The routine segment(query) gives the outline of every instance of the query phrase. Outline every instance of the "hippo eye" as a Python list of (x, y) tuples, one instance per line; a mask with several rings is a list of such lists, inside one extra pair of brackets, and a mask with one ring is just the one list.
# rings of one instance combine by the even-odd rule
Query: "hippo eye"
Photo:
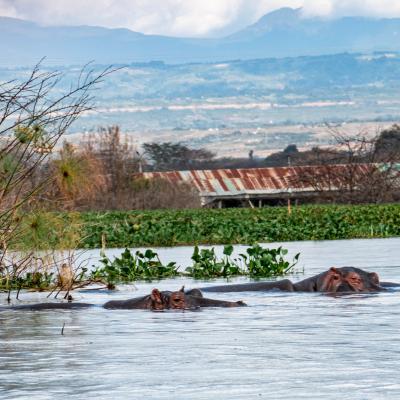
[(334, 280), (339, 280), (339, 276), (336, 275), (334, 276), (333, 277)]

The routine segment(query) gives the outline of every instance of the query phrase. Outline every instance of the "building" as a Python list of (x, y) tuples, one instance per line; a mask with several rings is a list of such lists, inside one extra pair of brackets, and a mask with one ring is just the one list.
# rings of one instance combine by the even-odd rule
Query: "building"
[(185, 183), (192, 185), (198, 192), (203, 206), (216, 207), (244, 206), (259, 207), (266, 205), (279, 205), (286, 204), (290, 199), (294, 202), (310, 202), (322, 192), (350, 190), (349, 181), (355, 185), (378, 170), (376, 164), (358, 164), (348, 165), (342, 164), (340, 165), (300, 166), (268, 168), (231, 169), (154, 172), (147, 172), (134, 175), (138, 178), (152, 179), (157, 178), (165, 179), (174, 184)]

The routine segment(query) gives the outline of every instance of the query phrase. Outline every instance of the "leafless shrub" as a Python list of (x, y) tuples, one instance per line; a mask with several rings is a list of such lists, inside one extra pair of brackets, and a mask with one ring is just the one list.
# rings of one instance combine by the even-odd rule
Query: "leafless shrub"
[(91, 134), (82, 141), (81, 146), (87, 154), (88, 154), (100, 164), (103, 175), (105, 191), (96, 200), (91, 202), (90, 206), (94, 209), (128, 209), (133, 206), (131, 199), (133, 195), (132, 188), (132, 177), (134, 173), (139, 171), (142, 161), (139, 154), (134, 146), (125, 138), (123, 141), (119, 126), (112, 126), (107, 128), (101, 128), (97, 134)]
[[(304, 168), (299, 178), (302, 184), (311, 187), (318, 195), (317, 200), (328, 201), (340, 203), (380, 203), (396, 201), (400, 198), (400, 173), (398, 169), (398, 163), (400, 159), (400, 145), (394, 147), (393, 142), (397, 140), (396, 133), (400, 139), (400, 128), (392, 127), (389, 136), (386, 131), (379, 131), (372, 135), (367, 132), (362, 131), (355, 135), (350, 136), (338, 130), (330, 130), (334, 143), (332, 147), (324, 151), (324, 158), (309, 159), (310, 165), (318, 165), (318, 168)], [(319, 156), (318, 152), (314, 153)]]
[(18, 230), (24, 218), (24, 214), (20, 212), (22, 207), (32, 201), (35, 195), (49, 183), (48, 177), (38, 175), (32, 179), (59, 140), (73, 122), (84, 112), (92, 109), (92, 89), (113, 70), (108, 68), (97, 74), (87, 66), (83, 68), (77, 81), (71, 85), (69, 89), (60, 94), (58, 87), (64, 77), (59, 71), (42, 71), (40, 63), (33, 68), (30, 75), (23, 81), (12, 80), (0, 83), (0, 241), (1, 245), (0, 258), (0, 265), (2, 265), (10, 243), (18, 234)]
[(132, 187), (133, 195), (131, 200), (134, 209), (174, 209), (197, 208), (201, 207), (199, 195), (191, 185), (183, 183), (173, 184), (165, 179), (157, 178), (148, 180), (146, 179), (140, 178), (134, 180)]

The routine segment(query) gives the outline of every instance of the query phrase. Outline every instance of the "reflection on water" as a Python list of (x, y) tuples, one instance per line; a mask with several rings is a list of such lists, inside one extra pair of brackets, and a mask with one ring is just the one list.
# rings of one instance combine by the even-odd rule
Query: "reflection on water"
[[(101, 306), (86, 310), (33, 312), (25, 311), (0, 313), (0, 399), (56, 399), (60, 398), (133, 399), (295, 399), (353, 399), (400, 398), (400, 381), (397, 374), (400, 369), (400, 290), (371, 295), (329, 296), (319, 294), (281, 293), (240, 293), (212, 294), (216, 298), (247, 301), (249, 308), (211, 309), (195, 312), (162, 312), (102, 310)], [(306, 277), (330, 265), (353, 265), (376, 271), (386, 280), (400, 281), (400, 239), (363, 241), (313, 242), (284, 244), (293, 252), (301, 251)], [(184, 283), (188, 288), (205, 284), (181, 278), (164, 282), (123, 287), (116, 293), (80, 293), (75, 296), (81, 300), (101, 304), (111, 298), (127, 298), (147, 293), (152, 287), (175, 289)], [(191, 248), (166, 249), (164, 256), (170, 255), (185, 261)], [(44, 294), (25, 294), (23, 298), (36, 299), (43, 298)], [(60, 329), (65, 324), (63, 337)]]

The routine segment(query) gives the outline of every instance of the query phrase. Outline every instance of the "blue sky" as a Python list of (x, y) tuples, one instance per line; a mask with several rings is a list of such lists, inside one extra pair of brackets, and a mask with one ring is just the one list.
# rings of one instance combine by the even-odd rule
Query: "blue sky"
[(303, 7), (304, 15), (323, 16), (327, 18), (346, 15), (357, 15), (377, 17), (400, 17), (400, 0), (0, 0), (0, 15), (31, 20), (44, 25), (96, 25), (108, 27), (123, 27), (149, 34), (159, 34), (175, 36), (219, 36), (233, 32), (254, 22), (263, 15), (268, 12), (281, 7)]

